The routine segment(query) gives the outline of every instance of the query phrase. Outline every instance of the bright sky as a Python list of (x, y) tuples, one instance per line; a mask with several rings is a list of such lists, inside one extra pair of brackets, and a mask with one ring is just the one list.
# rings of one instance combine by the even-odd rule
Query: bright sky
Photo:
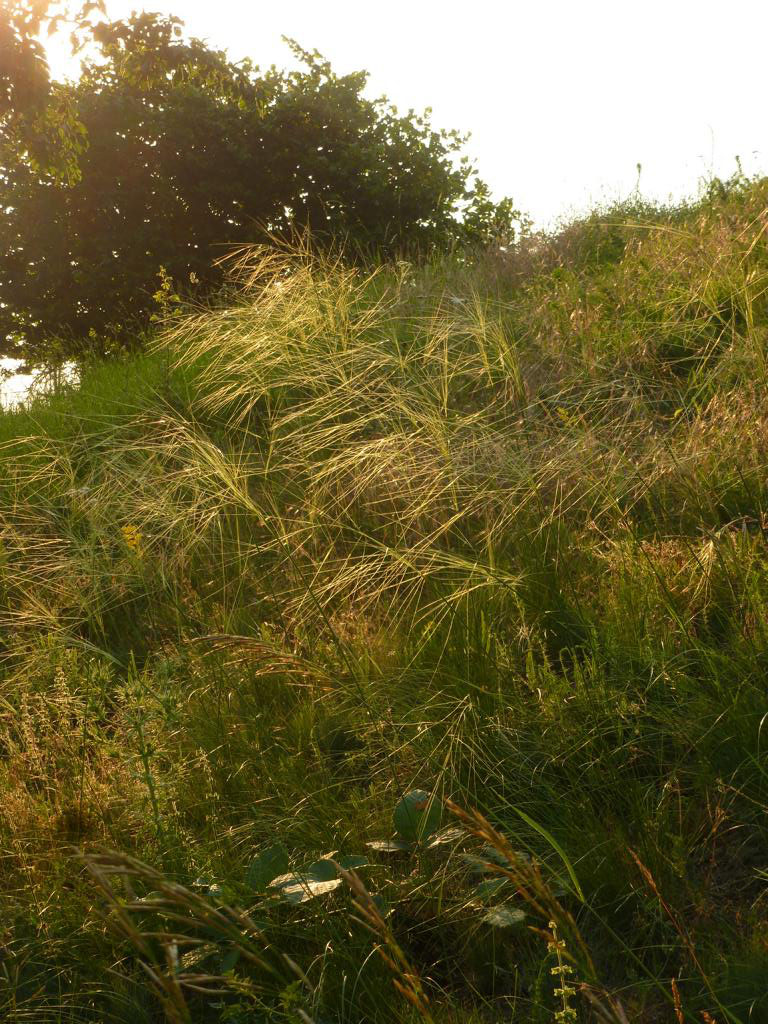
[[(389, 0), (375, 4), (369, 0), (147, 0), (106, 0), (111, 17), (122, 17), (140, 7), (182, 16), (189, 32), (238, 58), (249, 55), (260, 65), (291, 65), (282, 35), (293, 37), (306, 49), (319, 49), (340, 72), (364, 69), (370, 72), (369, 94), (386, 94), (400, 109), (432, 107), (435, 125), (472, 133), (468, 149), (496, 196), (509, 195), (542, 226), (602, 199), (628, 196), (636, 187), (638, 162), (642, 164), (641, 192), (658, 199), (694, 193), (702, 178), (733, 173), (738, 155), (747, 173), (768, 173), (768, 117), (765, 112), (768, 5), (764, 0), (508, 0)], [(59, 75), (72, 69), (63, 45), (50, 51), (53, 68)]]

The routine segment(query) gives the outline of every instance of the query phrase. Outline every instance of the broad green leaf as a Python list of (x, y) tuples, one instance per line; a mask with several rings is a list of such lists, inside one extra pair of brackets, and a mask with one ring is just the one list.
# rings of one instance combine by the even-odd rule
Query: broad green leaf
[(413, 842), (408, 842), (401, 840), (375, 840), (365, 843), (369, 848), (379, 852), (385, 853), (406, 852), (413, 850), (414, 846)]
[(490, 869), (488, 862), (485, 858), (480, 857), (475, 854), (466, 853), (461, 854), (461, 858), (465, 863), (469, 865), (473, 874), (486, 874)]
[(431, 794), (425, 791), (416, 789), (406, 794), (396, 805), (393, 816), (395, 829), (401, 839), (411, 842), (423, 842), (427, 839), (439, 828), (442, 817), (442, 807), (439, 801)]
[(300, 876), (294, 872), (286, 872), (272, 879), (267, 888), (280, 888), (287, 885), (293, 884)]
[(481, 849), (481, 856), (485, 858), (488, 862), (504, 867), (510, 867), (512, 862), (504, 855), (494, 847), (489, 844), (484, 844)]
[(369, 861), (364, 856), (356, 855), (348, 855), (337, 859), (337, 862), (342, 869), (349, 870), (356, 870), (369, 865)]
[(526, 915), (524, 911), (514, 908), (503, 906), (491, 910), (483, 916), (482, 920), (487, 923), (499, 928), (516, 927), (520, 926), (525, 919)]
[(298, 904), (309, 900), (316, 896), (331, 892), (341, 885), (341, 879), (318, 880), (298, 873), (284, 875), (275, 880), (270, 884), (270, 888), (280, 889), (280, 896), (289, 902)]
[(329, 881), (338, 877), (337, 869), (334, 863), (328, 859), (320, 859), (301, 871), (302, 875), (315, 881)]
[(451, 827), (442, 830), (432, 837), (428, 845), (429, 849), (442, 845), (457, 842), (466, 836), (465, 830), (457, 827)]
[(288, 854), (284, 847), (278, 843), (269, 847), (254, 857), (248, 868), (245, 880), (247, 885), (256, 892), (263, 892), (275, 877), (287, 871), (289, 864)]
[(509, 879), (502, 877), (497, 878), (493, 878), (482, 881), (475, 887), (475, 894), (481, 899), (486, 899), (495, 895), (502, 889), (509, 884)]
[[(511, 861), (492, 847), (486, 844), (481, 848), (480, 855), (469, 853), (461, 854), (462, 859), (471, 867), (473, 873), (483, 874), (494, 871), (495, 866), (508, 869), (513, 866)], [(515, 850), (515, 856), (520, 860), (530, 864), (531, 857), (523, 851)]]

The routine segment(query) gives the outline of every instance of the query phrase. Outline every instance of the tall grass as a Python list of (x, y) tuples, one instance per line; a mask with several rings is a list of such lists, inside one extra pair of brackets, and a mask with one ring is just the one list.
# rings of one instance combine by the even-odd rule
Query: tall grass
[[(766, 184), (737, 185), (683, 210), (618, 209), (468, 264), (402, 265), (366, 272), (303, 252), (246, 251), (232, 270), (239, 287), (226, 304), (182, 315), (160, 335), (155, 354), (89, 371), (79, 392), (0, 418), (1, 807), (5, 945), (2, 1009), (8, 1020), (327, 1021), (758, 1021), (766, 1018), (765, 820), (766, 510)], [(414, 788), (447, 809), (431, 839), (390, 842), (392, 809)], [(280, 862), (289, 879), (268, 888), (264, 865)]]

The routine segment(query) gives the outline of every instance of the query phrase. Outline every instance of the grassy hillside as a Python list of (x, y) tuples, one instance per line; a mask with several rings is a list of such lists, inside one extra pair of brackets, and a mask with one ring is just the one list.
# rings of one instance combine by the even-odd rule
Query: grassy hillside
[(148, 356), (85, 369), (81, 389), (0, 417), (0, 945), (0, 1008), (8, 1022), (475, 1022), (756, 1022), (768, 1020), (768, 698), (768, 245), (768, 183), (737, 184), (685, 209), (616, 208), (472, 265), (397, 266), (369, 275), (299, 254), (252, 253), (240, 269), (240, 293), (229, 305), (179, 317)]

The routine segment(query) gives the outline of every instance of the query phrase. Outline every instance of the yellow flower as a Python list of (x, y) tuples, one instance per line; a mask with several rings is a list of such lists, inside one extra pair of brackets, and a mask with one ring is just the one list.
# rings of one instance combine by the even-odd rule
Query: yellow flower
[(121, 527), (121, 533), (124, 541), (127, 547), (134, 551), (139, 551), (141, 544), (141, 534), (139, 530), (135, 525), (130, 524)]

